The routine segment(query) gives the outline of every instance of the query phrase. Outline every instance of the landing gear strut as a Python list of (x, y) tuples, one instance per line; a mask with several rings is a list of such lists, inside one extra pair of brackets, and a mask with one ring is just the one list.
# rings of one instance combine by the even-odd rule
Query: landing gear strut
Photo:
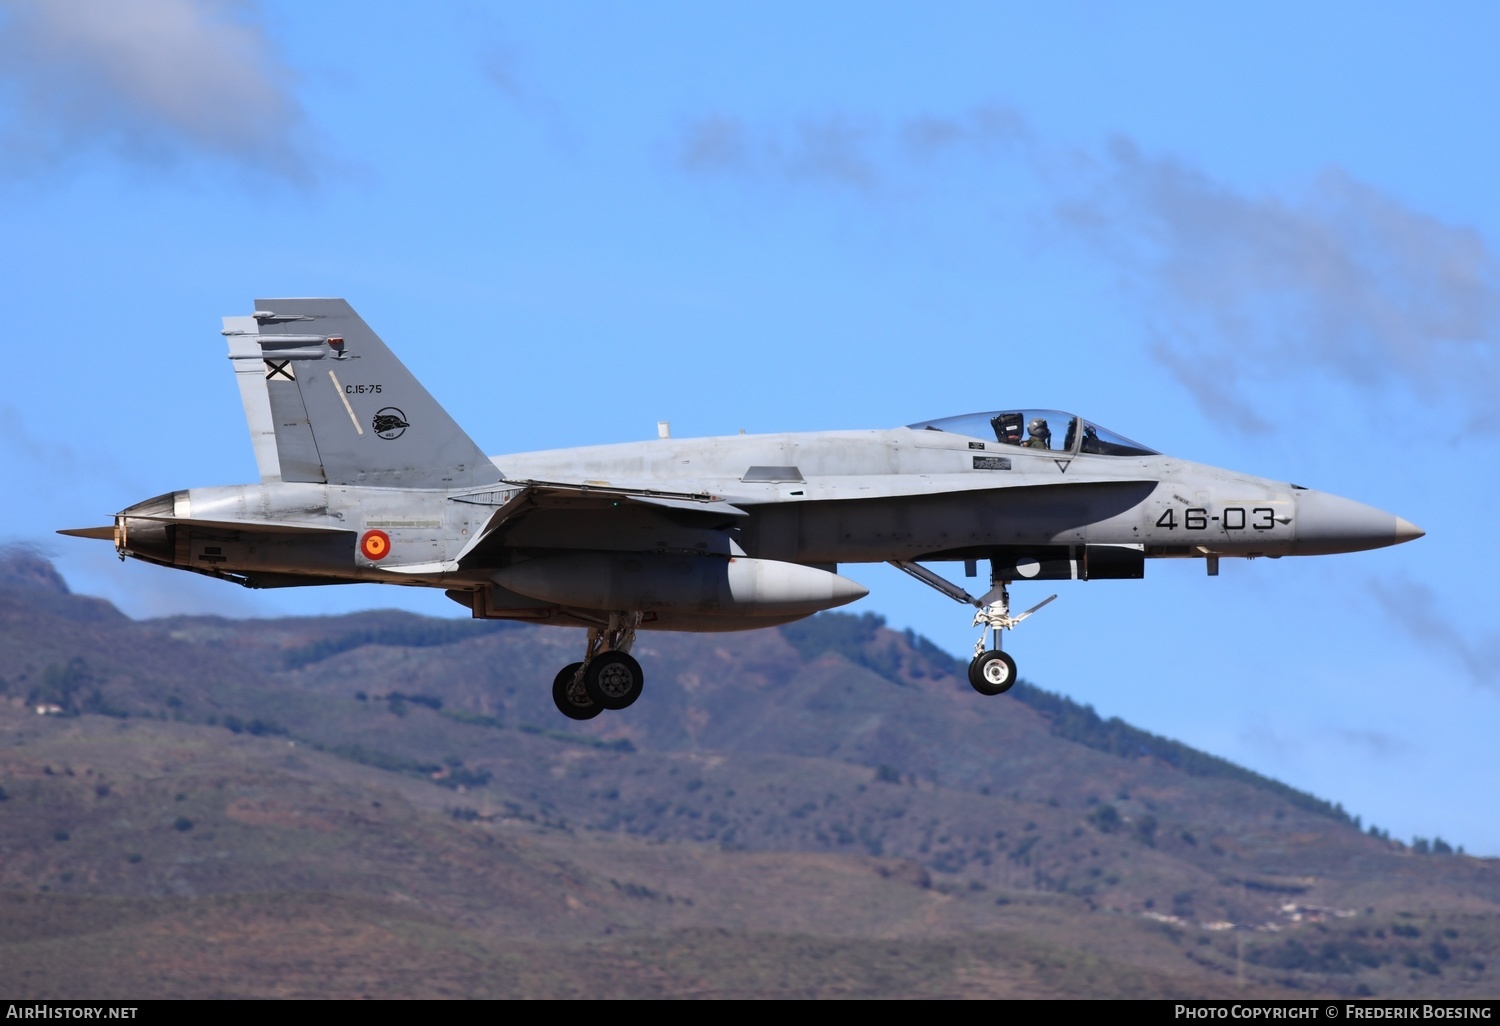
[(1056, 598), (1055, 594), (1016, 616), (1009, 616), (1008, 580), (992, 580), (993, 588), (981, 599), (976, 599), (961, 588), (914, 562), (893, 561), (892, 565), (957, 601), (971, 605), (977, 608), (972, 625), (984, 627), (975, 646), (975, 655), (968, 668), (969, 683), (977, 692), (989, 696), (1001, 694), (1011, 689), (1017, 679), (1016, 661), (1002, 650), (1001, 630), (1010, 630)]
[(629, 653), (642, 614), (622, 612), (611, 614), (607, 627), (589, 629), (584, 661), (566, 666), (558, 674), (553, 683), (553, 701), (561, 713), (575, 720), (586, 720), (598, 715), (601, 711), (623, 709), (633, 704), (642, 692), (644, 676), (641, 666)]
[[(969, 666), (968, 677), (975, 690), (985, 695), (997, 695), (1008, 691), (1018, 678), (1015, 660), (1002, 650), (1001, 631), (1012, 629), (1022, 621), (1056, 598), (1055, 594), (1015, 617), (1009, 615), (1008, 581), (999, 581), (986, 596), (975, 615), (972, 626), (983, 626), (979, 640), (975, 644), (975, 655)], [(986, 636), (993, 636), (992, 647), (986, 647)]]

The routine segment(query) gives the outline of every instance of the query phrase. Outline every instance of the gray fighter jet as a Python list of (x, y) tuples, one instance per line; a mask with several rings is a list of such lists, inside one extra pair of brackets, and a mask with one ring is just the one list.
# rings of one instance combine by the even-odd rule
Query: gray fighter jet
[[(976, 611), (972, 625), (982, 628), (968, 678), (983, 695), (1005, 692), (1016, 680), (1016, 664), (1001, 648), (1000, 636), (1057, 596), (1012, 616), (1007, 585), (1017, 580), (1140, 579), (1147, 558), (1202, 558), (1212, 576), (1222, 558), (1340, 553), (1393, 545), (1424, 534), (1402, 518), (1345, 498), (1170, 457), (1074, 415), (1051, 410), (1006, 410), (924, 421), (894, 429), (673, 439), (663, 425), (656, 440), (488, 458), (342, 299), (258, 299), (253, 315), (223, 319), (261, 477), (258, 484), (180, 490), (132, 505), (115, 516), (113, 526), (60, 532), (113, 541), (119, 554), (259, 588), (376, 581), (441, 588), (475, 616), (586, 628), (583, 658), (559, 670), (552, 688), (557, 708), (575, 720), (631, 705), (642, 692), (643, 669), (629, 653), (638, 630), (735, 631), (781, 624), (857, 600), (868, 590), (837, 572), (839, 564), (888, 562)], [(969, 578), (987, 561), (991, 588), (977, 599), (924, 564), (961, 561)]]

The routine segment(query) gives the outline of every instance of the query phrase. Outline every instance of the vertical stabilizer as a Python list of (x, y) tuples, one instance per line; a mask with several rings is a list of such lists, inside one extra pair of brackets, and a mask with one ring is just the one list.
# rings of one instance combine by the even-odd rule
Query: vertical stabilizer
[[(275, 449), (274, 466), (282, 480), (415, 488), (462, 488), (500, 481), (498, 469), (343, 299), (260, 299), (251, 318), (227, 318), (225, 324), (263, 479), (271, 465), (265, 425), (269, 423)], [(248, 322), (254, 334), (231, 334), (231, 320), (237, 330)], [(252, 371), (260, 376), (259, 394), (255, 393)]]

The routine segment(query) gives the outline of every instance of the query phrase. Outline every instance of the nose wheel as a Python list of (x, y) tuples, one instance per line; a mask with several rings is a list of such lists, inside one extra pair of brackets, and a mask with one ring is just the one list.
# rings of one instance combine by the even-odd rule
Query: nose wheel
[(1017, 678), (1016, 664), (1013, 658), (1003, 651), (995, 649), (982, 652), (973, 659), (969, 665), (968, 676), (972, 687), (981, 694), (991, 696), (1002, 694), (1011, 688)]
[(584, 661), (570, 664), (562, 669), (554, 680), (552, 692), (554, 703), (562, 714), (574, 720), (590, 720), (603, 711), (627, 708), (638, 699), (643, 689), (644, 675), (642, 667), (629, 653), (635, 639), (635, 631), (640, 621), (640, 613), (612, 613), (607, 627), (590, 629)]
[(1031, 615), (1057, 598), (1056, 593), (1013, 618), (1009, 613), (1008, 581), (992, 579), (994, 586), (982, 599), (976, 599), (964, 590), (917, 563), (905, 561), (893, 561), (892, 565), (956, 601), (977, 607), (972, 626), (982, 626), (983, 630), (975, 646), (975, 655), (968, 668), (968, 678), (972, 687), (981, 694), (989, 696), (999, 695), (1009, 690), (1018, 678), (1015, 660), (1002, 650), (1001, 631), (1012, 629)]
[[(968, 675), (971, 686), (980, 693), (988, 696), (999, 695), (1009, 690), (1017, 680), (1017, 669), (1015, 660), (1001, 649), (1001, 631), (1011, 629), (1056, 598), (1055, 594), (1016, 616), (1009, 616), (1008, 581), (1000, 581), (984, 598), (975, 603), (978, 607), (972, 626), (982, 626), (981, 636), (975, 645), (975, 655), (969, 666)], [(986, 638), (992, 638), (992, 642), (986, 646)]]

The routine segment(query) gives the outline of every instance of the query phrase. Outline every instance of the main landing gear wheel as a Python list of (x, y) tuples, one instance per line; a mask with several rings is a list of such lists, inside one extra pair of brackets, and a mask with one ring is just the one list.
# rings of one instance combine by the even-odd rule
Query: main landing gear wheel
[(587, 720), (599, 715), (605, 708), (590, 697), (584, 684), (579, 678), (579, 670), (583, 667), (583, 663), (573, 663), (563, 668), (556, 676), (552, 690), (553, 699), (558, 710), (568, 717), (575, 720)]
[(589, 629), (584, 661), (565, 666), (558, 674), (553, 683), (553, 700), (560, 712), (574, 720), (590, 719), (603, 711), (624, 709), (634, 703), (642, 693), (644, 676), (641, 666), (629, 653), (642, 617), (640, 612), (619, 611), (610, 613), (606, 624)]
[(968, 673), (969, 680), (974, 689), (983, 695), (992, 696), (1001, 694), (1011, 689), (1017, 678), (1017, 670), (1015, 660), (1005, 652), (998, 650), (990, 650), (982, 653), (970, 662)]
[(626, 708), (636, 701), (643, 689), (643, 671), (638, 661), (624, 651), (611, 650), (601, 653), (589, 662), (583, 676), (583, 685), (590, 700), (605, 709), (618, 710)]

